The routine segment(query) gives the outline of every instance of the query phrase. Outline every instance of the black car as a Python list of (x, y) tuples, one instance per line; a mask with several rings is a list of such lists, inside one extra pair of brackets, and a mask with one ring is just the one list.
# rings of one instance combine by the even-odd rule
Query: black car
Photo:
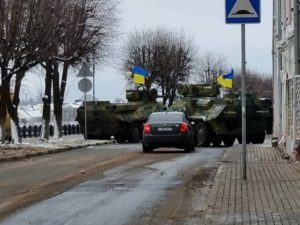
[(143, 138), (142, 142), (143, 148), (143, 152), (152, 152), (154, 148), (167, 147), (183, 148), (187, 152), (194, 151), (194, 133), (193, 129), (191, 125), (186, 118), (184, 113), (180, 112), (169, 112), (157, 112), (151, 113), (147, 121), (144, 125), (143, 132)]

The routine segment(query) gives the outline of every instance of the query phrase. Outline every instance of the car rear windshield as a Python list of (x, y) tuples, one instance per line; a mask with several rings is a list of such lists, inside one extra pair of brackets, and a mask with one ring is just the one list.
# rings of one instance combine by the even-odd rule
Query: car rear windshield
[(149, 120), (150, 123), (157, 122), (183, 122), (183, 114), (179, 113), (172, 113), (168, 112), (170, 113), (155, 113), (150, 115)]

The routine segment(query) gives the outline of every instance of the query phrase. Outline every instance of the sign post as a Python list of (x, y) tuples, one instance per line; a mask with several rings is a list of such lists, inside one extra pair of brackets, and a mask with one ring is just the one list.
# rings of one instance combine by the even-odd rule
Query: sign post
[(260, 5), (260, 0), (225, 0), (226, 18), (226, 24), (241, 24), (241, 54), (242, 82), (241, 86), (242, 98), (242, 150), (243, 158), (242, 156), (243, 162), (243, 179), (246, 180), (247, 178), (247, 162), (246, 139), (246, 91), (245, 87), (246, 65), (246, 33), (245, 24), (260, 23), (261, 18)]
[(87, 64), (84, 63), (82, 67), (77, 76), (78, 77), (82, 77), (84, 78), (80, 80), (78, 84), (78, 87), (80, 91), (84, 92), (84, 104), (85, 122), (84, 135), (84, 139), (87, 140), (87, 106), (86, 101), (87, 101), (86, 97), (86, 93), (91, 90), (91, 89), (93, 85), (90, 80), (85, 77), (89, 77), (94, 75), (92, 73), (90, 70), (87, 65)]

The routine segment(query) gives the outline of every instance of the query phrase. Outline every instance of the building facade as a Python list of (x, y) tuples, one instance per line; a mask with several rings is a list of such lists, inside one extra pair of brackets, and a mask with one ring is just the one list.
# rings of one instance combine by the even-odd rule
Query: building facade
[(274, 100), (274, 116), (273, 137), (278, 140), (278, 144), (284, 148), (289, 155), (296, 155), (297, 151), (299, 151), (298, 157), (300, 154), (300, 84), (299, 61), (299, 0), (274, 0), (273, 15), (273, 78)]

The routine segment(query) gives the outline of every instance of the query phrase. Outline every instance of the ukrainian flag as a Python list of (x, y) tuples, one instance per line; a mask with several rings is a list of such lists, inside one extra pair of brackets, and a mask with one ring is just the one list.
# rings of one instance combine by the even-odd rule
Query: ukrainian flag
[(232, 69), (231, 68), (231, 72), (225, 75), (222, 75), (218, 76), (217, 81), (217, 82), (225, 88), (229, 88), (231, 89), (233, 85), (234, 70)]
[(149, 72), (146, 70), (140, 67), (136, 66), (135, 66), (132, 71), (133, 75), (133, 79), (134, 83), (139, 84), (145, 84), (145, 78), (148, 78), (149, 76)]

